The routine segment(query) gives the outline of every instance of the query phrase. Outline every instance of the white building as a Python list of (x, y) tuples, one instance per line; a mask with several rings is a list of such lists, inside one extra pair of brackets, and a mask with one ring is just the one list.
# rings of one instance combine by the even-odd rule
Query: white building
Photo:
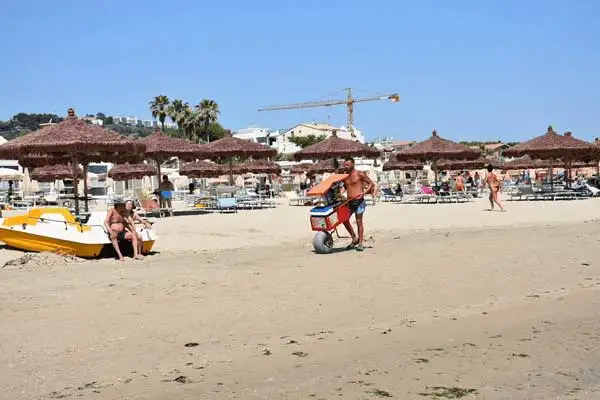
[(365, 141), (364, 136), (360, 130), (354, 128), (354, 135), (344, 126), (337, 128), (329, 124), (319, 123), (301, 123), (283, 133), (287, 137), (292, 137), (296, 136), (301, 137), (306, 137), (311, 135), (319, 137), (318, 136), (324, 135), (328, 138), (332, 136), (334, 131), (338, 137), (349, 140), (354, 140), (364, 144)]
[[(152, 128), (157, 128), (162, 126), (159, 121), (152, 119), (141, 119), (137, 117), (133, 116), (113, 116), (114, 123), (119, 124), (133, 126), (140, 126)], [(177, 128), (177, 124), (176, 124), (167, 120), (166, 119), (165, 124), (165, 128)]]
[(283, 135), (283, 131), (279, 130), (271, 130), (259, 127), (249, 127), (241, 129), (234, 133), (234, 137), (266, 145), (277, 150), (278, 153), (285, 154), (290, 154), (300, 150), (301, 148), (287, 139), (287, 137)]
[(335, 131), (337, 136), (344, 139), (355, 140), (364, 143), (364, 136), (360, 130), (354, 129), (354, 136), (344, 127), (337, 128), (328, 124), (310, 123), (299, 124), (290, 129), (284, 130), (271, 130), (264, 128), (251, 126), (251, 127), (241, 129), (234, 133), (234, 136), (241, 139), (263, 144), (276, 149), (278, 153), (285, 154), (291, 154), (301, 150), (301, 148), (290, 140), (295, 137), (307, 137), (312, 135), (316, 137), (323, 136), (327, 138), (331, 137)]

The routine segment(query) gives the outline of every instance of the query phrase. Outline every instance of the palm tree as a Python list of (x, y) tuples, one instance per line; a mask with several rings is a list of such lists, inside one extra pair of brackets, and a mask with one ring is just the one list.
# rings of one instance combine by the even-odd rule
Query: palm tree
[(184, 131), (184, 125), (187, 115), (187, 111), (191, 109), (188, 103), (182, 100), (178, 99), (172, 101), (168, 108), (168, 115), (171, 120), (178, 125), (179, 130)]
[(204, 125), (204, 121), (203, 121), (199, 112), (190, 108), (185, 111), (185, 119), (184, 126), (185, 136), (190, 140), (196, 143), (200, 142), (200, 134)]
[(158, 119), (161, 124), (162, 130), (164, 133), (165, 129), (165, 121), (168, 114), (169, 102), (170, 104), (169, 98), (165, 95), (159, 95), (154, 98), (150, 103), (150, 108), (153, 118)]
[(203, 99), (200, 103), (195, 106), (198, 116), (202, 122), (207, 143), (211, 142), (210, 141), (210, 134), (209, 129), (210, 125), (216, 123), (218, 119), (220, 112), (218, 104), (213, 100), (207, 99)]

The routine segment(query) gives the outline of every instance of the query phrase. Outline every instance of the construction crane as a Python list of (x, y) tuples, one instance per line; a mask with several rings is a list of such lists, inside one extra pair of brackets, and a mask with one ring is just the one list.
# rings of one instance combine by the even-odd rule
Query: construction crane
[(371, 97), (359, 98), (355, 98), (353, 97), (351, 88), (344, 89), (347, 93), (347, 98), (342, 100), (328, 100), (311, 102), (307, 102), (273, 106), (265, 107), (258, 110), (259, 111), (268, 111), (307, 108), (326, 107), (337, 105), (346, 105), (347, 109), (347, 127), (352, 137), (355, 137), (354, 130), (354, 103), (382, 100), (389, 100), (393, 102), (397, 102), (400, 100), (400, 96), (396, 93)]

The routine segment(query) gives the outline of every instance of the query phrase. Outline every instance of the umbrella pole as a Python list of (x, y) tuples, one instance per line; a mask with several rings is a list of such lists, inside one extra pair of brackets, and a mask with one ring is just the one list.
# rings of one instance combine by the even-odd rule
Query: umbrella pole
[(86, 213), (89, 211), (88, 198), (88, 190), (89, 190), (87, 181), (88, 175), (88, 164), (86, 163), (87, 164), (83, 164), (83, 169), (84, 189), (84, 209)]
[(551, 187), (551, 192), (553, 192), (553, 167), (552, 162), (550, 166), (550, 171), (549, 175)]
[(162, 193), (160, 193), (161, 175), (161, 163), (159, 158), (156, 158), (155, 161), (157, 165), (157, 185), (158, 183), (157, 189), (159, 192), (159, 207), (162, 207), (163, 201), (161, 200), (162, 198)]
[(79, 164), (77, 159), (76, 157), (72, 157), (71, 164), (73, 171), (73, 180), (74, 192), (75, 210), (75, 214), (78, 216), (80, 212), (79, 204), (78, 187), (79, 180), (77, 176), (77, 169)]

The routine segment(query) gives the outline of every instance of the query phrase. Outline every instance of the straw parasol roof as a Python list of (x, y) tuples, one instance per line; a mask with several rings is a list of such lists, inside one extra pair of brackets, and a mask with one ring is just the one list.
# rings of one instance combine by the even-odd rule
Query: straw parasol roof
[(208, 144), (201, 146), (203, 157), (214, 159), (233, 157), (242, 157), (265, 158), (271, 157), (276, 155), (277, 151), (270, 147), (257, 143), (233, 137), (230, 130), (224, 137)]
[(490, 165), (497, 169), (503, 169), (503, 163), (496, 160), (492, 160), (482, 157), (479, 158), (474, 160), (441, 160), (437, 161), (437, 168), (440, 170), (446, 170), (479, 169), (484, 168)]
[(30, 174), (30, 179), (40, 182), (53, 182), (57, 180), (72, 179), (79, 179), (83, 178), (83, 170), (79, 166), (75, 168), (76, 176), (74, 176), (74, 168), (69, 165), (60, 165), (49, 165), (33, 169)]
[(302, 163), (295, 165), (291, 168), (290, 172), (293, 174), (302, 174), (308, 171), (309, 167), (313, 164), (310, 163)]
[(280, 165), (274, 162), (263, 160), (257, 160), (246, 163), (237, 165), (233, 167), (235, 173), (269, 174), (281, 174), (281, 169)]
[(293, 157), (297, 160), (306, 159), (325, 159), (337, 157), (361, 157), (376, 158), (381, 155), (380, 151), (374, 147), (369, 146), (356, 141), (339, 138), (335, 133), (331, 137), (307, 147), (295, 153)]
[(517, 145), (504, 151), (503, 155), (510, 157), (516, 157), (528, 155), (536, 159), (552, 159), (575, 160), (590, 160), (596, 158), (599, 152), (598, 147), (593, 144), (577, 139), (572, 136), (571, 132), (567, 132), (563, 135), (556, 133), (550, 125), (546, 133), (535, 138)]
[(26, 134), (26, 135), (18, 137), (5, 143), (0, 146), (0, 159), (9, 160), (15, 160), (19, 159), (20, 153), (20, 146), (28, 141), (32, 138), (30, 134)]
[(396, 170), (403, 171), (418, 171), (423, 169), (423, 163), (416, 161), (399, 161), (393, 158), (385, 163), (382, 167), (383, 171), (392, 171)]
[(183, 160), (193, 161), (194, 160), (201, 157), (201, 152), (202, 146), (183, 139), (171, 137), (166, 135), (158, 129), (147, 137), (140, 139), (140, 142), (146, 146), (145, 154), (146, 156), (155, 160), (163, 160), (172, 157), (177, 157)]
[(131, 179), (140, 179), (147, 176), (152, 176), (157, 174), (157, 169), (149, 164), (142, 163), (132, 164), (126, 163), (117, 165), (108, 172), (108, 176), (114, 180), (119, 181), (123, 181)]
[(190, 178), (205, 178), (216, 177), (227, 174), (227, 171), (220, 165), (212, 162), (202, 161), (197, 161), (184, 164), (180, 169), (179, 173)]
[(481, 152), (470, 148), (464, 145), (439, 137), (434, 129), (431, 137), (409, 148), (402, 150), (396, 154), (397, 159), (401, 161), (406, 160), (430, 160), (432, 161), (444, 159), (476, 159), (481, 156)]
[[(51, 165), (58, 165), (56, 164), (66, 165), (70, 163), (71, 159), (70, 155), (36, 154), (29, 154), (25, 156), (20, 156), (18, 160), (20, 165), (27, 168), (33, 168)], [(138, 154), (132, 154), (130, 155), (119, 155), (118, 158), (111, 161), (119, 163), (137, 163), (142, 161), (142, 157)], [(87, 154), (85, 157), (85, 163), (100, 162), (106, 159), (106, 156), (99, 153)]]
[[(138, 141), (129, 139), (119, 134), (76, 118), (74, 109), (69, 108), (67, 119), (57, 124), (44, 127), (37, 131), (29, 134), (17, 142), (13, 141), (9, 148), (15, 152), (18, 158), (26, 157), (31, 154), (56, 156), (61, 157), (70, 157), (70, 163), (73, 169), (81, 163), (86, 164), (90, 162), (90, 157), (100, 158), (104, 161), (112, 161), (138, 154), (143, 154), (146, 146)], [(88, 210), (87, 195), (87, 180), (84, 179), (85, 203), (85, 209)], [(75, 211), (79, 214), (79, 204), (77, 190), (75, 196)], [(77, 187), (77, 175), (75, 177), (73, 186)], [(87, 168), (84, 168), (84, 178), (87, 172)]]
[(308, 169), (308, 174), (313, 174), (332, 173), (337, 171), (341, 166), (337, 159), (326, 159), (328, 160), (323, 160), (311, 165)]
[(46, 154), (68, 155), (83, 162), (87, 160), (86, 155), (91, 154), (102, 155), (106, 161), (111, 161), (123, 155), (137, 154), (145, 152), (145, 145), (139, 141), (129, 139), (119, 134), (76, 118), (74, 109), (70, 108), (66, 119), (58, 124), (47, 126), (31, 134), (19, 145), (20, 153), (26, 155), (31, 153)]
[(509, 161), (504, 163), (502, 169), (507, 170), (539, 169), (541, 168), (560, 167), (580, 168), (593, 167), (597, 167), (597, 162), (593, 161), (588, 162), (584, 161), (572, 161), (569, 166), (565, 162), (548, 159), (544, 160), (539, 160), (533, 159), (527, 155), (520, 158)]

